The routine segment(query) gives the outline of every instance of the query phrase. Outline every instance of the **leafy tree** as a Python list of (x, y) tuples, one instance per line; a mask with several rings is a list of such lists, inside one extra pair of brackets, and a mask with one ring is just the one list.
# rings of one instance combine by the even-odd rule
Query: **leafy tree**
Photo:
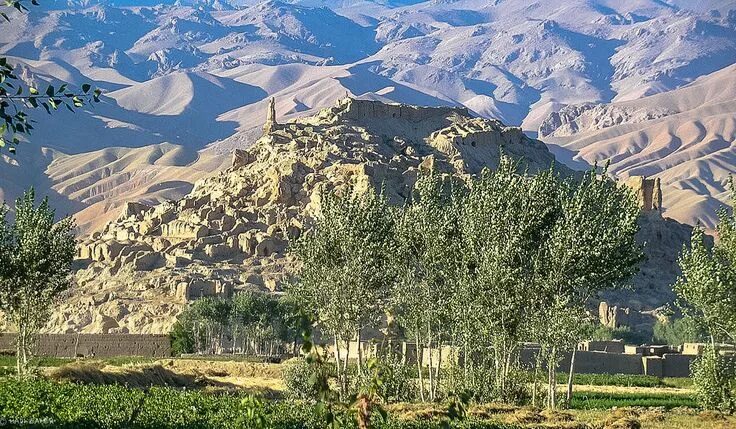
[(177, 320), (172, 328), (172, 330), (169, 335), (170, 336), (171, 348), (172, 352), (175, 356), (179, 356), (183, 354), (195, 353), (195, 340), (192, 332), (185, 323), (180, 320)]
[(537, 369), (544, 363), (548, 369), (548, 406), (556, 406), (556, 369), (563, 351), (574, 351), (579, 341), (587, 335), (590, 325), (585, 306), (587, 300), (601, 290), (621, 284), (636, 272), (641, 253), (635, 239), (639, 209), (631, 191), (592, 171), (577, 179), (561, 179), (551, 169), (532, 176), (520, 171), (519, 164), (503, 155), (496, 171), (487, 170), (470, 182), (468, 192), (447, 193), (438, 179), (430, 177), (417, 183), (418, 198), (405, 208), (398, 230), (402, 245), (401, 258), (409, 263), (395, 294), (401, 322), (412, 333), (417, 321), (432, 316), (438, 328), (435, 337), (439, 342), (448, 340), (440, 334), (452, 332), (450, 342), (462, 348), (464, 386), (475, 388), (475, 394), (483, 399), (522, 400), (525, 389), (518, 361), (519, 346), (523, 340), (534, 339), (543, 345)]
[(697, 358), (691, 366), (691, 374), (696, 397), (700, 405), (706, 409), (732, 413), (736, 410), (736, 365), (732, 359), (725, 359), (718, 352), (717, 348), (710, 343), (704, 350), (702, 355)]
[(392, 308), (396, 309), (396, 316), (400, 324), (405, 327), (408, 334), (416, 340), (420, 398), (425, 399), (422, 365), (422, 351), (425, 345), (429, 350), (429, 386), (428, 399), (434, 402), (439, 384), (441, 362), (433, 362), (435, 347), (438, 352), (436, 356), (441, 359), (441, 342), (447, 339), (448, 325), (452, 317), (451, 302), (455, 287), (460, 240), (458, 210), (459, 193), (453, 190), (449, 181), (435, 174), (418, 178), (414, 188), (412, 198), (402, 212), (397, 223), (398, 252), (394, 261), (397, 265), (397, 281), (392, 296)]
[[(539, 321), (537, 340), (542, 344), (546, 357), (549, 379), (548, 406), (556, 407), (556, 368), (562, 350), (570, 350), (573, 354), (570, 383), (574, 366), (574, 355), (577, 344), (586, 334), (585, 303), (602, 290), (623, 285), (638, 271), (638, 266), (643, 256), (635, 238), (640, 210), (632, 192), (606, 177), (605, 172), (600, 178), (594, 169), (585, 174), (581, 180), (567, 180), (559, 183), (558, 197), (561, 201), (549, 235), (540, 247), (535, 257), (536, 297), (544, 315)], [(568, 384), (568, 397), (572, 394), (572, 385)]]
[[(394, 224), (393, 214), (382, 195), (377, 195), (372, 189), (359, 194), (351, 188), (345, 188), (342, 192), (324, 192), (321, 196), (321, 210), (316, 215), (314, 227), (302, 236), (292, 248), (292, 253), (301, 264), (296, 283), (286, 290), (302, 307), (314, 310), (316, 320), (322, 331), (333, 337), (341, 397), (345, 397), (348, 387), (348, 372), (349, 346), (346, 355), (342, 356), (340, 350), (342, 346), (348, 346), (351, 339), (357, 337), (360, 341), (362, 329), (377, 326), (385, 314), (385, 308), (393, 278), (391, 259), (396, 256), (393, 234)], [(362, 357), (359, 350), (359, 367), (362, 367)]]
[(73, 233), (74, 223), (70, 217), (57, 222), (53, 219), (55, 215), (46, 198), (36, 207), (34, 192), (32, 188), (16, 201), (15, 220), (10, 226), (6, 219), (7, 207), (3, 207), (0, 212), (0, 307), (18, 331), (17, 350), (17, 371), (20, 376), (28, 373), (28, 363), (33, 337), (44, 325), (54, 302), (70, 285), (71, 264), (73, 260), (76, 245)]
[[(701, 356), (699, 364), (694, 367), (693, 375), (696, 383), (705, 387), (699, 390), (701, 401), (705, 407), (715, 407), (731, 411), (735, 410), (734, 389), (713, 389), (709, 388), (713, 383), (723, 386), (734, 385), (734, 371), (725, 371), (726, 365), (718, 350), (719, 341), (736, 341), (736, 306), (734, 302), (736, 295), (736, 214), (723, 207), (718, 213), (719, 223), (716, 231), (719, 238), (712, 249), (707, 246), (702, 228), (693, 229), (690, 249), (683, 248), (679, 261), (682, 274), (674, 285), (683, 313), (696, 322), (709, 338), (710, 345), (705, 353), (710, 356)], [(732, 204), (736, 203), (736, 189), (731, 178)], [(708, 393), (714, 397), (707, 398)]]
[(683, 317), (673, 319), (659, 320), (654, 324), (653, 333), (655, 341), (665, 344), (679, 346), (685, 343), (701, 342), (707, 338), (704, 334), (701, 328), (695, 320), (687, 317)]
[[(0, 57), (0, 150), (6, 147), (10, 153), (14, 153), (22, 135), (30, 135), (34, 128), (33, 121), (26, 112), (30, 109), (44, 108), (48, 114), (62, 106), (71, 111), (82, 107), (91, 102), (98, 102), (102, 92), (98, 89), (93, 90), (90, 84), (82, 84), (80, 91), (69, 90), (69, 84), (61, 83), (57, 86), (47, 85), (43, 88), (25, 82), (16, 75), (16, 68), (9, 61), (7, 57)], [(28, 11), (27, 2), (23, 0), (7, 0), (0, 8), (0, 17), (9, 23), (12, 12), (23, 13)], [(38, 5), (37, 0), (30, 0), (31, 4)]]
[[(535, 256), (549, 234), (556, 209), (556, 184), (551, 172), (543, 172), (536, 176), (518, 175), (518, 165), (504, 155), (496, 171), (485, 170), (472, 184), (462, 209), (461, 225), (464, 272), (459, 279), (461, 290), (456, 296), (460, 301), (455, 307), (465, 309), (462, 340), (466, 347), (466, 361), (470, 362), (471, 370), (476, 366), (493, 368), (493, 379), (489, 382), (497, 399), (513, 400), (519, 390), (513, 376), (517, 374), (519, 344), (531, 335), (529, 322), (535, 313), (534, 267)], [(478, 356), (479, 362), (473, 362), (474, 356)]]

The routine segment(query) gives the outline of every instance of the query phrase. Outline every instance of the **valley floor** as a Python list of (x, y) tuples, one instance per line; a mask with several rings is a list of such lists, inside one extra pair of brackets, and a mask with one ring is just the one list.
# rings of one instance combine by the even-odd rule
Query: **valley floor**
[[(39, 381), (37, 386), (24, 385), (19, 389), (11, 375), (13, 359), (0, 358), (0, 367), (5, 375), (0, 380), (0, 428), (3, 420), (20, 422), (24, 416), (50, 421), (61, 416), (68, 418), (80, 413), (73, 407), (88, 407), (79, 403), (100, 396), (94, 406), (101, 415), (119, 413), (117, 401), (105, 401), (105, 395), (142, 395), (140, 390), (158, 386), (163, 388), (147, 391), (140, 403), (150, 402), (158, 407), (161, 399), (148, 399), (157, 396), (171, 397), (171, 404), (206, 402), (207, 413), (218, 413), (218, 406), (229, 411), (234, 399), (250, 392), (273, 400), (274, 404), (283, 404), (285, 387), (281, 378), (283, 365), (255, 362), (242, 359), (224, 357), (220, 359), (180, 358), (159, 360), (135, 358), (77, 361), (69, 359), (43, 359), (37, 362), (41, 377), (50, 381)], [(697, 408), (688, 379), (653, 380), (639, 376), (580, 376), (580, 384), (575, 384), (575, 397), (571, 409), (551, 412), (527, 406), (521, 407), (498, 404), (473, 405), (467, 415), (482, 428), (625, 428), (663, 429), (668, 428), (723, 429), (736, 427), (736, 417), (704, 412)], [(395, 427), (414, 427), (414, 423), (423, 422), (420, 427), (431, 427), (445, 415), (447, 408), (444, 404), (399, 403), (385, 407), (392, 421), (404, 422)], [(83, 399), (63, 401), (60, 407), (70, 407), (62, 412), (53, 406), (56, 386), (64, 386), (58, 395), (64, 398), (80, 395)], [(217, 395), (225, 390), (235, 395)], [(198, 427), (221, 427), (204, 425), (198, 420)], [(69, 385), (69, 380), (86, 386)], [(118, 385), (109, 389), (98, 385)], [(86, 424), (96, 427), (94, 422), (85, 420)], [(101, 421), (99, 425), (117, 427)], [(82, 395), (74, 389), (86, 390)], [(275, 405), (289, 410), (290, 406)]]

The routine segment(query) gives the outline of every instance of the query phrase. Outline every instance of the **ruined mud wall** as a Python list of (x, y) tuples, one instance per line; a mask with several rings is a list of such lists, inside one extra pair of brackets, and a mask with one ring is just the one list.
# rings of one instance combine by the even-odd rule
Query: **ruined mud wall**
[[(40, 334), (34, 348), (34, 355), (41, 356), (66, 357), (93, 357), (104, 358), (120, 356), (167, 357), (171, 355), (170, 342), (168, 335), (136, 334)], [(0, 351), (13, 351), (15, 347), (15, 334), (3, 332), (0, 336)]]

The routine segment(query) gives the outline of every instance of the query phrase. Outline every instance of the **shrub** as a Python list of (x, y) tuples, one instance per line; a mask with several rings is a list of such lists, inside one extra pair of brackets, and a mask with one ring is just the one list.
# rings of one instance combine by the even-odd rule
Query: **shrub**
[[(414, 400), (417, 395), (417, 384), (414, 378), (417, 374), (416, 366), (402, 363), (400, 357), (392, 353), (384, 353), (376, 360), (379, 381), (376, 394), (385, 401), (390, 403), (401, 402), (408, 402)], [(357, 365), (350, 368), (352, 374), (350, 375), (352, 384), (350, 393), (356, 395), (367, 388), (371, 381), (372, 375), (367, 371), (361, 376), (358, 372)]]
[(693, 319), (687, 318), (681, 318), (672, 320), (658, 320), (655, 324), (653, 329), (654, 333), (654, 340), (660, 343), (678, 346), (690, 342), (700, 342), (704, 340), (704, 335), (701, 329)]
[(713, 350), (712, 346), (708, 346), (700, 357), (691, 365), (691, 372), (697, 400), (703, 408), (731, 413), (736, 411), (736, 369), (731, 359), (725, 359)]
[(183, 354), (190, 354), (195, 352), (195, 341), (194, 336), (191, 330), (185, 327), (181, 321), (177, 321), (173, 326), (169, 335), (170, 339), (172, 356), (180, 356)]
[(593, 333), (591, 337), (592, 340), (608, 341), (609, 340), (622, 340), (628, 344), (643, 344), (651, 342), (651, 335), (640, 331), (636, 331), (627, 326), (623, 326), (616, 328), (611, 328), (607, 326), (599, 326)]
[(288, 398), (309, 401), (316, 401), (318, 394), (317, 382), (318, 368), (314, 364), (307, 362), (302, 356), (285, 361), (282, 376), (286, 389)]

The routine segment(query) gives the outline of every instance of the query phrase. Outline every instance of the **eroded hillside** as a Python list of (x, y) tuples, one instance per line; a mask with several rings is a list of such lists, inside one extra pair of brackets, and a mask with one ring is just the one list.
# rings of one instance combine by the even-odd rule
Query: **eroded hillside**
[(262, 136), (250, 149), (234, 151), (232, 168), (197, 182), (193, 190), (181, 199), (152, 207), (137, 203), (128, 203), (120, 217), (80, 245), (76, 284), (49, 324), (56, 332), (167, 332), (185, 302), (203, 296), (228, 296), (238, 289), (251, 288), (278, 291), (292, 263), (284, 253), (290, 237), (297, 237), (309, 225), (312, 214), (319, 208), (321, 191), (351, 185), (360, 188), (383, 187), (389, 200), (397, 204), (405, 200), (419, 172), (432, 170), (465, 177), (479, 173), (485, 167), (495, 168), (502, 151), (520, 160), (531, 173), (554, 166), (562, 175), (572, 174), (568, 167), (558, 164), (542, 142), (526, 137), (519, 128), (507, 127), (498, 121), (472, 117), (465, 108), (426, 108), (346, 98), (316, 115), (278, 125), (272, 108)]

